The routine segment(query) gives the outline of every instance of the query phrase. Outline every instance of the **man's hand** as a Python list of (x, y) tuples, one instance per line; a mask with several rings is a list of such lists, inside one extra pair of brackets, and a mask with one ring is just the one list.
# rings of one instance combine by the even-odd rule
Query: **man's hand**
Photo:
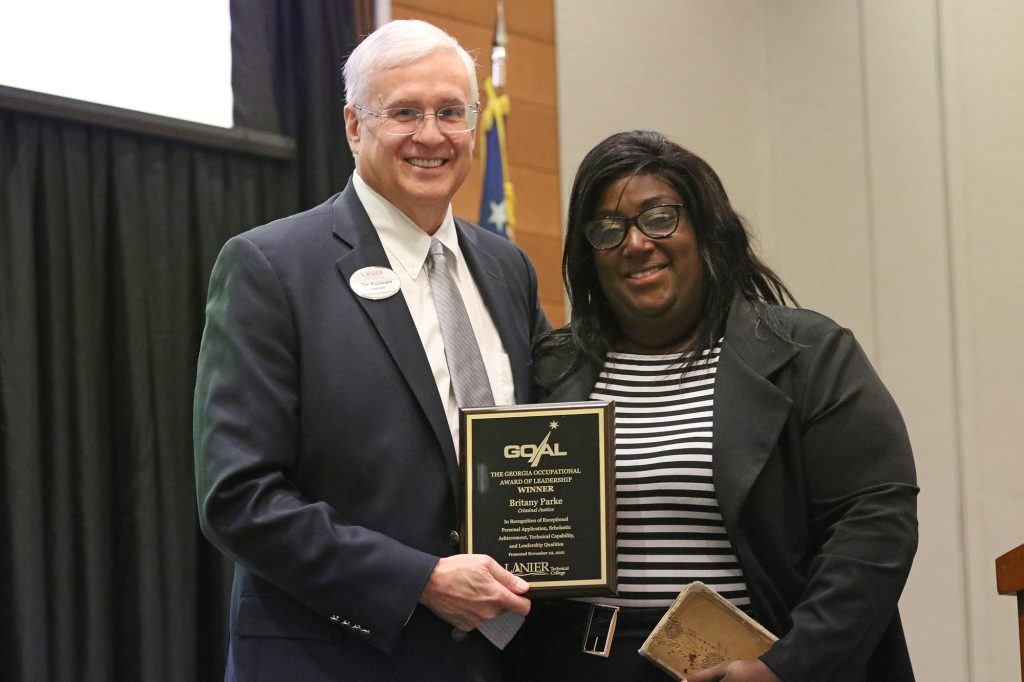
[(683, 682), (716, 682), (720, 680), (727, 682), (781, 682), (780, 678), (773, 673), (760, 659), (731, 661), (693, 674), (685, 678)]
[(521, 595), (529, 589), (528, 583), (501, 567), (490, 556), (461, 554), (439, 559), (420, 598), (420, 602), (429, 608), (437, 615), (461, 630), (469, 631), (507, 610), (525, 617), (530, 609), (530, 601)]

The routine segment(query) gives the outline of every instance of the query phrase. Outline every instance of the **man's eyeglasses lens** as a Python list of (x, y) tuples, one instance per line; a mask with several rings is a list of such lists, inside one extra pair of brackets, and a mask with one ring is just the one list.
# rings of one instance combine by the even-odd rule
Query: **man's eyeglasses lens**
[(451, 134), (467, 132), (475, 128), (478, 116), (478, 110), (476, 106), (470, 105), (455, 105), (442, 108), (431, 114), (426, 114), (419, 109), (402, 107), (385, 109), (378, 113), (356, 106), (359, 110), (381, 119), (383, 130), (392, 135), (410, 135), (416, 133), (424, 123), (426, 117), (434, 117), (438, 127), (442, 132)]
[(650, 208), (631, 217), (604, 217), (586, 223), (583, 228), (586, 237), (594, 248), (603, 250), (616, 247), (623, 242), (630, 226), (634, 223), (642, 233), (653, 240), (669, 237), (677, 228), (681, 205), (662, 205)]

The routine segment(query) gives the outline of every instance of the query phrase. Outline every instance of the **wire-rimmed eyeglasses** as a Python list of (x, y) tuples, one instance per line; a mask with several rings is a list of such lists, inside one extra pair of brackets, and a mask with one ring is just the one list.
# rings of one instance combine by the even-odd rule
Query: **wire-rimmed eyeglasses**
[(587, 239), (595, 249), (604, 250), (617, 247), (623, 242), (630, 226), (635, 224), (642, 233), (652, 239), (662, 239), (668, 237), (677, 229), (682, 204), (666, 204), (649, 208), (630, 217), (608, 216), (595, 219), (584, 224), (582, 229)]
[(376, 113), (359, 105), (352, 106), (359, 111), (377, 118), (381, 121), (383, 131), (390, 135), (405, 136), (415, 134), (422, 126), (427, 117), (433, 117), (440, 131), (447, 134), (467, 133), (476, 127), (480, 107), (476, 105), (459, 104), (443, 107), (429, 114), (415, 108), (405, 107), (388, 108)]

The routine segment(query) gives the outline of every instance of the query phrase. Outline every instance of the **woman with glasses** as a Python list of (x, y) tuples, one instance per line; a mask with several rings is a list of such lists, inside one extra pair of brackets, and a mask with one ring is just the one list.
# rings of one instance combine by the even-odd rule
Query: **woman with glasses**
[(822, 315), (797, 308), (783, 281), (752, 252), (748, 234), (714, 171), (701, 159), (655, 132), (639, 131), (611, 135), (584, 157), (571, 194), (563, 269), (572, 305), (571, 324), (542, 336), (536, 351), (535, 380), (544, 401), (615, 400), (618, 596), (586, 600), (536, 600), (522, 636), (523, 679), (660, 680), (666, 676), (636, 652), (684, 585), (699, 579), (749, 614), (780, 639), (759, 659), (732, 662), (688, 677), (692, 680), (913, 680), (897, 606), (917, 545), (915, 470), (907, 434), (899, 411), (851, 333)]

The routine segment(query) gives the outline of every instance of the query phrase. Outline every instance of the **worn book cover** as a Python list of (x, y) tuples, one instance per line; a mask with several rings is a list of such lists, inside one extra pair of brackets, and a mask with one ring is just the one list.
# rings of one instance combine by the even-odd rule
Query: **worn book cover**
[(765, 652), (778, 638), (734, 605), (698, 580), (690, 584), (683, 590), (641, 647), (639, 653), (678, 679), (695, 672), (706, 669), (727, 661), (756, 658)]

